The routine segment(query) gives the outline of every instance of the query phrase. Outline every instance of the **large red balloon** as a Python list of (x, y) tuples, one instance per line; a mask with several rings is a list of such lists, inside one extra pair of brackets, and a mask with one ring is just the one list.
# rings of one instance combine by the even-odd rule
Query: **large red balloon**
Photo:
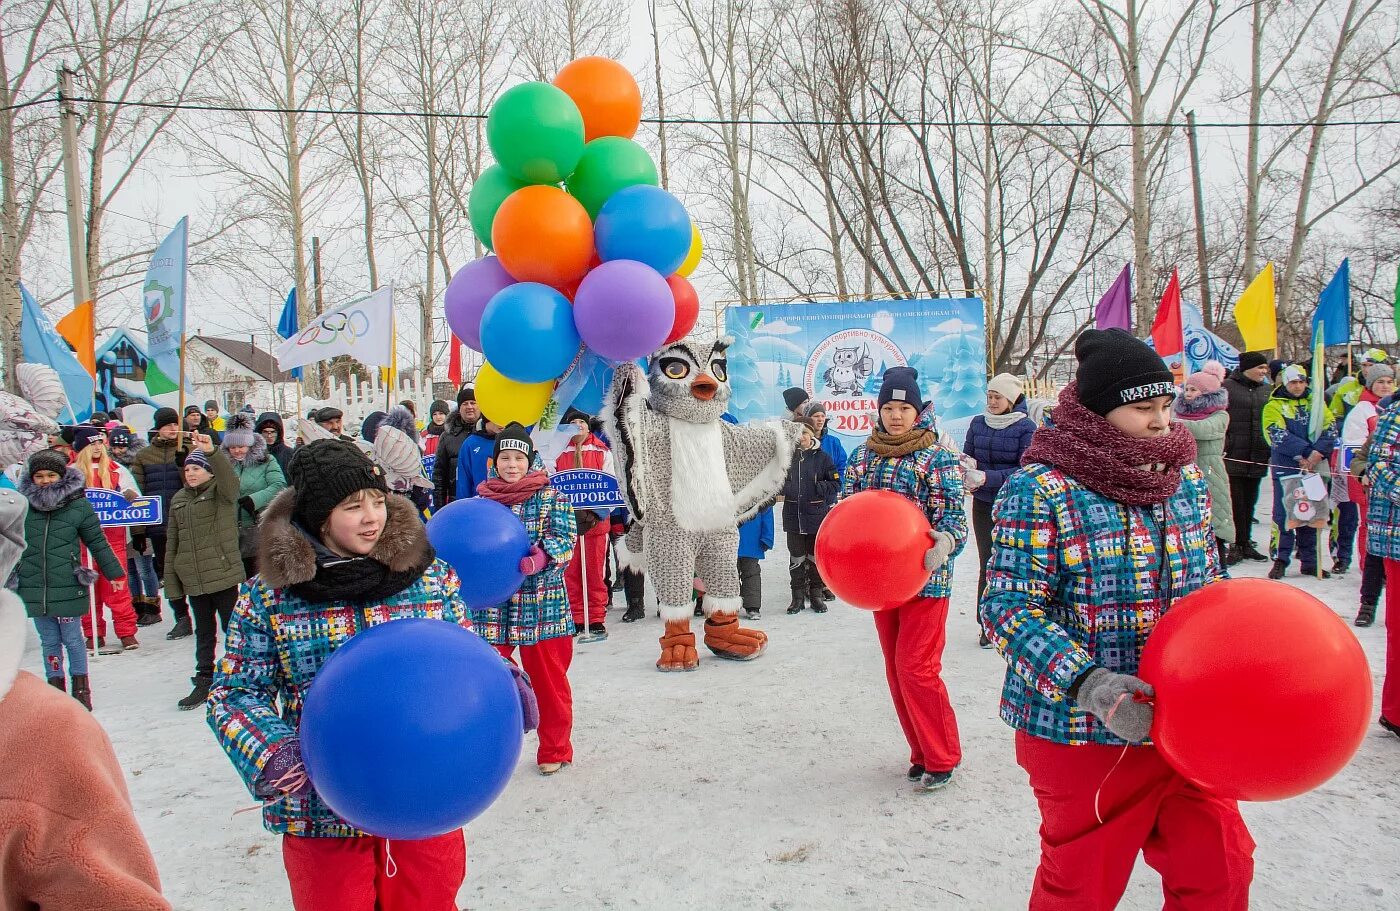
[(932, 545), (929, 522), (917, 505), (899, 494), (885, 490), (871, 490), (858, 493), (836, 505), (822, 523), (815, 545), (815, 560), (822, 578), (838, 597), (854, 606), (869, 610), (880, 610), (899, 606), (916, 596), (928, 581), (930, 573), (924, 568), (924, 555)]
[(671, 275), (666, 281), (672, 292), (675, 304), (675, 322), (664, 344), (671, 344), (686, 336), (694, 327), (698, 319), (699, 311), (699, 302), (698, 295), (692, 284), (685, 278), (679, 275)]
[(1343, 768), (1357, 751), (1369, 726), (1372, 697), (1371, 675), (1363, 650), (1348, 626), (1322, 602), (1289, 584), (1244, 578), (1212, 584), (1181, 599), (1159, 620), (1143, 651), (1139, 675), (1156, 689), (1152, 738), (1166, 759), (1186, 778), (1218, 796), (1251, 801), (1286, 799), (1316, 788)]

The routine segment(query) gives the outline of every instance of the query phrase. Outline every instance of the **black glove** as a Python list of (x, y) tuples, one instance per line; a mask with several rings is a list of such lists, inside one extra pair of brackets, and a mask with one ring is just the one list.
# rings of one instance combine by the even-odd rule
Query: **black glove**
[(601, 520), (597, 513), (591, 510), (575, 510), (575, 517), (578, 534), (582, 535), (587, 533), (597, 526)]
[(241, 508), (247, 511), (250, 515), (255, 516), (257, 515), (257, 510), (251, 498), (247, 496), (243, 496), (238, 501)]
[(1111, 733), (1128, 742), (1138, 743), (1148, 739), (1151, 730), (1154, 709), (1152, 703), (1139, 701), (1135, 698), (1139, 693), (1148, 698), (1155, 695), (1152, 686), (1135, 676), (1116, 673), (1097, 666), (1087, 674), (1078, 685), (1075, 697), (1080, 706), (1097, 717)]

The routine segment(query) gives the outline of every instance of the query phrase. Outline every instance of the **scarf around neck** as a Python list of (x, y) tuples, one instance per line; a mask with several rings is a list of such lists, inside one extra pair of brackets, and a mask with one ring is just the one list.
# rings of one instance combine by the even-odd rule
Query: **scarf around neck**
[(937, 443), (937, 432), (931, 427), (915, 426), (905, 433), (896, 435), (877, 429), (870, 436), (866, 445), (879, 456), (896, 458), (904, 456), (921, 449), (929, 448)]
[(1002, 414), (992, 414), (986, 411), (982, 416), (987, 426), (994, 430), (1001, 430), (1013, 425), (1021, 420), (1030, 420), (1026, 414), (1014, 409)]
[(517, 482), (507, 482), (497, 476), (482, 482), (478, 485), (477, 491), (480, 496), (499, 502), (507, 506), (514, 506), (526, 501), (548, 483), (548, 476), (543, 471), (535, 470), (529, 472)]
[(290, 590), (300, 598), (315, 603), (334, 601), (378, 602), (398, 594), (418, 580), (432, 563), (436, 556), (432, 546), (425, 543), (425, 553), (414, 565), (397, 572), (370, 556), (354, 557), (343, 557), (332, 552), (317, 538), (309, 533), (298, 524), (293, 523), (294, 528), (307, 538), (315, 555), (315, 576), (308, 581), (291, 584)]
[(1196, 460), (1196, 444), (1194, 438), (1183, 424), (1176, 423), (1166, 436), (1143, 439), (1128, 436), (1078, 401), (1076, 383), (1071, 383), (1063, 389), (1051, 415), (1051, 424), (1036, 431), (1021, 461), (1022, 466), (1039, 463), (1058, 469), (1093, 491), (1125, 505), (1146, 506), (1161, 504), (1175, 494), (1181, 483), (1181, 468)]

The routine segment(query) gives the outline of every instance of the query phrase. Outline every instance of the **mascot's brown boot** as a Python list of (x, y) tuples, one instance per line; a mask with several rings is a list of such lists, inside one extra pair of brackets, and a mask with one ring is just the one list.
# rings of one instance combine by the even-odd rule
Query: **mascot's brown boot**
[(689, 619), (667, 621), (665, 627), (666, 633), (659, 640), (662, 647), (662, 653), (656, 664), (657, 669), (662, 672), (693, 671), (698, 667), (698, 655), (695, 643), (695, 636), (690, 630), (690, 623)]
[(737, 614), (725, 614), (715, 613), (706, 621), (704, 641), (707, 647), (717, 656), (726, 659), (748, 661), (759, 657), (766, 648), (767, 636), (763, 631), (743, 628), (739, 626)]

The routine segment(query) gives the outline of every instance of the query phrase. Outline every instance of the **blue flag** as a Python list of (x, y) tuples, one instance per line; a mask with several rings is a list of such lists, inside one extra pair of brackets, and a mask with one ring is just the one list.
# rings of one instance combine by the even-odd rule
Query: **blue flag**
[[(277, 327), (278, 336), (287, 340), (299, 331), (298, 305), (297, 290), (294, 286), (290, 291), (286, 299)], [(303, 375), (303, 368), (299, 367), (290, 370), (290, 375), (297, 380), (301, 380)]]
[(45, 364), (53, 368), (61, 379), (69, 404), (57, 418), (60, 423), (75, 424), (91, 416), (94, 406), (94, 380), (66, 342), (57, 332), (51, 321), (22, 282), (19, 286), (23, 309), (21, 327), (22, 359), (27, 362)]
[(1322, 343), (1327, 346), (1347, 344), (1350, 340), (1351, 310), (1349, 279), (1349, 259), (1344, 259), (1332, 278), (1320, 294), (1317, 308), (1312, 320), (1312, 327), (1315, 334), (1320, 324), (1323, 328)]
[(148, 363), (145, 383), (150, 394), (157, 395), (178, 390), (184, 382), (180, 375), (181, 346), (184, 339), (186, 324), (186, 279), (188, 218), (184, 216), (156, 249), (149, 264), (142, 287), (143, 305), (147, 327), (147, 345)]

